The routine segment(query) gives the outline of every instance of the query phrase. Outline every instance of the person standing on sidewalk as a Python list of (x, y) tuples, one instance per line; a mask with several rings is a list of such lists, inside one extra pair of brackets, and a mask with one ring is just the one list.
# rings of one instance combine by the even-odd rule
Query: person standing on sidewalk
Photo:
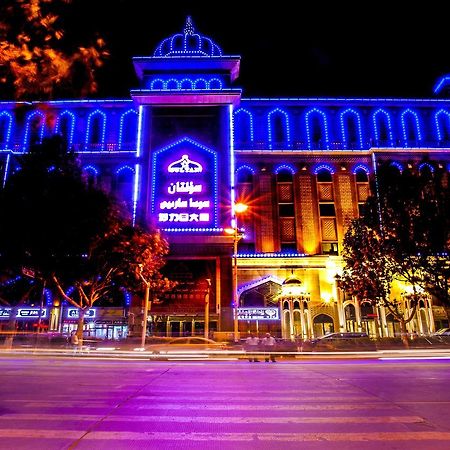
[(265, 361), (267, 362), (271, 361), (272, 362), (276, 362), (274, 351), (275, 351), (276, 341), (274, 337), (269, 333), (266, 333), (265, 337), (262, 340), (262, 345), (264, 350), (265, 356)]
[(259, 345), (260, 341), (258, 337), (253, 333), (251, 333), (247, 338), (245, 343), (245, 347), (246, 351), (248, 354), (248, 358), (249, 362), (259, 362), (258, 357), (257, 359), (256, 353), (259, 349)]

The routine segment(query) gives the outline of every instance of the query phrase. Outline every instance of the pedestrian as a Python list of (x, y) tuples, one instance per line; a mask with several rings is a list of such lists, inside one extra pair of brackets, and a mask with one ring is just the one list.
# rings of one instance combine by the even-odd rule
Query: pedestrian
[(76, 353), (79, 345), (79, 339), (77, 335), (77, 332), (74, 330), (71, 335), (71, 345), (72, 343), (74, 353)]
[(269, 360), (272, 362), (276, 362), (274, 351), (275, 350), (276, 342), (275, 338), (268, 332), (262, 340), (262, 345), (264, 350), (265, 358), (265, 362), (269, 362)]
[(249, 362), (259, 362), (256, 353), (259, 349), (260, 340), (259, 339), (254, 333), (251, 333), (247, 338), (245, 343), (245, 347), (248, 354), (248, 358)]

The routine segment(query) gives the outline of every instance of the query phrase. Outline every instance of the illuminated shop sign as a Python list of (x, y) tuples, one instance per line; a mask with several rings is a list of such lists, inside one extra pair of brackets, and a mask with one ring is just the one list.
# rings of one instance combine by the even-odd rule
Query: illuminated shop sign
[(238, 308), (237, 312), (238, 320), (254, 321), (259, 320), (279, 320), (279, 308), (254, 307), (252, 308)]
[[(71, 319), (78, 319), (79, 317), (79, 309), (77, 308), (67, 308), (66, 311), (66, 318)], [(95, 308), (88, 309), (85, 313), (84, 317), (88, 319), (91, 319), (96, 317), (97, 312)]]
[[(17, 319), (39, 319), (39, 315), (42, 318), (47, 318), (47, 312), (48, 314), (47, 308), (31, 308), (21, 307), (16, 310), (14, 318)], [(13, 308), (0, 308), (0, 319), (10, 319)]]
[(162, 228), (201, 228), (218, 226), (217, 201), (217, 170), (218, 164), (217, 153), (189, 139), (185, 138), (169, 146), (157, 151), (153, 154), (152, 167), (152, 211), (158, 225)]

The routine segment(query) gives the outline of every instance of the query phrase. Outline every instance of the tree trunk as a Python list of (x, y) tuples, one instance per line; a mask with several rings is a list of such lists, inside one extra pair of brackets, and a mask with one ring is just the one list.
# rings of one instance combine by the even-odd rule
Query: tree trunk
[(83, 344), (83, 336), (84, 320), (85, 310), (81, 308), (79, 308), (79, 314), (77, 328), (77, 332), (76, 332), (78, 339), (78, 346), (81, 351)]
[(407, 330), (406, 325), (406, 321), (402, 318), (400, 318), (399, 323), (400, 321), (401, 335), (401, 339), (403, 344), (406, 349), (409, 349), (409, 343)]

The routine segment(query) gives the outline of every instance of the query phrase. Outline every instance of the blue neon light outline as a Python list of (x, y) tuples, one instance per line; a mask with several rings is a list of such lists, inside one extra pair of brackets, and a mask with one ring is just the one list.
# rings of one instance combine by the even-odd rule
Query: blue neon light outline
[(436, 94), (438, 94), (443, 86), (448, 82), (450, 82), (450, 76), (446, 75), (445, 75), (438, 79), (438, 80), (433, 89), (433, 93)]
[(434, 173), (435, 169), (434, 168), (431, 164), (427, 162), (422, 162), (418, 167), (419, 174), (421, 172), (424, 167), (428, 167), (431, 173)]
[(285, 170), (289, 171), (292, 174), (290, 175), (295, 175), (296, 171), (296, 170), (293, 166), (286, 164), (280, 164), (276, 166), (273, 173), (277, 175), (280, 171)]
[(135, 174), (133, 190), (133, 205), (132, 222), (134, 227), (136, 220), (140, 194), (140, 165), (139, 160), (142, 153), (142, 141), (143, 143), (142, 135), (144, 115), (145, 110), (143, 105), (139, 105), (138, 112), (138, 127), (137, 144), (136, 153)]
[[(194, 80), (194, 89), (199, 90), (204, 90), (208, 89), (208, 83), (206, 79), (204, 78), (199, 78)], [(201, 82), (205, 83), (204, 84), (204, 87), (200, 87), (197, 85)]]
[[(340, 113), (340, 120), (341, 130), (343, 141), (345, 146), (348, 147), (349, 143), (347, 138), (348, 130), (348, 122), (346, 128), (344, 123), (345, 117), (343, 116), (348, 116), (352, 115), (352, 116), (356, 117), (357, 133), (358, 143), (360, 148), (363, 148), (362, 127), (360, 114), (352, 108), (348, 108)], [(347, 133), (345, 132), (347, 127)]]
[[(223, 85), (222, 80), (221, 80), (218, 78), (213, 78), (209, 80), (207, 85), (209, 90), (221, 90), (223, 89)], [(218, 84), (217, 88), (212, 86), (213, 82)]]
[[(179, 82), (180, 90), (192, 90), (193, 88), (193, 81), (190, 79), (188, 78), (184, 78)], [(183, 84), (188, 84), (187, 86), (183, 86)]]
[(352, 171), (353, 175), (356, 175), (357, 171), (362, 170), (369, 176), (370, 174), (370, 170), (367, 165), (361, 164), (359, 164), (355, 166)]
[(7, 150), (9, 145), (12, 131), (13, 117), (10, 113), (6, 111), (2, 111), (0, 114), (0, 123), (3, 117), (5, 117), (9, 118), (8, 124), (6, 130), (6, 134), (4, 143), (5, 145), (3, 149), (1, 150)]
[(419, 117), (417, 113), (409, 108), (405, 110), (404, 110), (401, 115), (401, 120), (403, 135), (405, 145), (408, 141), (407, 131), (406, 127), (407, 123), (405, 121), (405, 116), (407, 115), (411, 115), (415, 120), (415, 136), (418, 141), (421, 141), (422, 139), (420, 128)]
[(397, 168), (398, 169), (400, 173), (402, 173), (404, 169), (402, 165), (401, 163), (400, 165), (400, 163), (396, 161), (392, 161), (389, 165)]
[(234, 116), (236, 122), (236, 129), (241, 127), (241, 120), (243, 119), (239, 119), (238, 116), (242, 113), (246, 114), (248, 118), (248, 122), (250, 134), (250, 138), (249, 142), (253, 142), (254, 140), (254, 133), (253, 116), (251, 112), (244, 108), (239, 108), (239, 109), (235, 111)]
[(88, 166), (83, 166), (82, 170), (87, 173), (89, 172), (93, 172), (95, 175), (96, 178), (99, 174), (99, 172), (98, 168), (92, 165), (86, 165)]
[(316, 113), (320, 116), (322, 120), (321, 134), (322, 138), (325, 133), (325, 146), (328, 151), (329, 149), (329, 143), (328, 122), (327, 117), (325, 112), (317, 108), (313, 108), (305, 113), (305, 124), (306, 128), (308, 145), (308, 149), (311, 150), (312, 146), (312, 135), (310, 127), (309, 116)]
[[(231, 214), (230, 223), (232, 228), (237, 228), (237, 220), (235, 208), (236, 200), (237, 196), (236, 187), (235, 164), (234, 141), (234, 120), (233, 107), (231, 103), (228, 107), (229, 119), (229, 147), (230, 169), (231, 196), (230, 200), (231, 202), (231, 209), (230, 207)], [(217, 224), (214, 225), (217, 226)]]
[[(124, 129), (125, 119), (129, 114), (135, 114), (136, 118), (136, 122), (138, 119), (138, 112), (134, 109), (130, 109), (126, 111), (120, 116), (119, 135), (119, 140), (118, 145), (119, 143), (119, 148), (122, 148), (123, 142)], [(137, 121), (136, 124), (136, 131), (138, 127)], [(135, 145), (136, 145), (136, 140), (134, 141)]]
[(377, 116), (382, 115), (384, 116), (384, 120), (388, 121), (387, 122), (387, 128), (390, 146), (392, 147), (394, 146), (394, 142), (391, 122), (391, 118), (388, 112), (383, 109), (384, 108), (379, 108), (373, 113), (372, 117), (375, 140), (378, 141), (380, 140), (379, 135), (379, 121), (377, 121)]
[[(178, 80), (174, 78), (171, 78), (164, 82), (164, 90), (180, 90), (180, 84)], [(175, 85), (175, 87), (169, 87), (169, 83), (174, 83)]]
[(333, 175), (335, 174), (335, 170), (331, 165), (323, 163), (318, 163), (320, 164), (316, 164), (313, 169), (313, 174), (317, 176), (320, 171), (322, 170), (326, 170), (328, 171)]
[(134, 173), (135, 175), (135, 169), (128, 165), (124, 165), (120, 167), (115, 171), (116, 176), (117, 175), (119, 175), (122, 171), (127, 170), (131, 171), (133, 175)]
[(73, 144), (73, 140), (75, 128), (75, 122), (76, 118), (75, 114), (68, 110), (64, 110), (63, 112), (59, 114), (56, 121), (55, 130), (55, 134), (59, 134), (60, 132), (59, 127), (60, 129), (60, 124), (63, 116), (68, 116), (72, 119), (71, 120), (69, 131), (69, 140), (67, 143), (70, 148)]
[(251, 166), (247, 164), (242, 164), (244, 165), (241, 165), (236, 169), (235, 174), (242, 170), (246, 170), (250, 172), (251, 172), (252, 175), (254, 175), (256, 174), (256, 170)]
[(435, 113), (435, 118), (436, 134), (438, 141), (442, 141), (443, 139), (443, 134), (441, 130), (440, 121), (439, 117), (442, 115), (446, 115), (447, 117), (447, 131), (448, 129), (447, 135), (450, 136), (450, 114), (447, 110), (441, 109), (439, 111)]
[(273, 143), (272, 134), (272, 123), (271, 119), (273, 114), (281, 114), (284, 118), (284, 122), (283, 133), (286, 137), (286, 142), (289, 147), (291, 143), (290, 129), (289, 120), (289, 116), (287, 112), (282, 109), (277, 107), (269, 112), (267, 116), (268, 130), (268, 134), (269, 148), (272, 149), (272, 141)]
[(4, 175), (3, 180), (3, 187), (5, 187), (7, 179), (7, 175), (9, 170), (10, 157), (10, 153), (8, 153), (6, 158), (5, 167)]
[[(90, 137), (91, 129), (91, 120), (96, 116), (100, 116), (103, 118), (102, 125), (101, 141), (100, 145), (102, 149), (103, 150), (105, 146), (106, 126), (107, 121), (107, 117), (105, 113), (102, 111), (98, 109), (94, 110), (96, 111), (91, 112), (88, 116), (86, 134), (85, 140), (86, 148), (87, 149), (91, 143), (89, 142), (91, 135)], [(97, 144), (92, 144), (95, 145), (99, 145)]]
[(41, 117), (40, 129), (38, 134), (39, 136), (39, 143), (42, 143), (43, 136), (44, 134), (45, 116), (41, 111), (37, 110), (35, 110), (27, 115), (26, 124), (25, 134), (24, 138), (23, 151), (26, 151), (28, 147), (29, 141), (30, 135), (29, 137), (30, 131), (30, 123), (32, 118), (37, 115)]
[(214, 209), (214, 226), (218, 228), (218, 156), (217, 152), (186, 136), (152, 153), (152, 179), (151, 202), (151, 209), (153, 214), (155, 213), (156, 201), (155, 194), (157, 169), (156, 164), (157, 157), (159, 154), (171, 149), (184, 143), (189, 143), (196, 147), (212, 154), (214, 159), (213, 181)]

